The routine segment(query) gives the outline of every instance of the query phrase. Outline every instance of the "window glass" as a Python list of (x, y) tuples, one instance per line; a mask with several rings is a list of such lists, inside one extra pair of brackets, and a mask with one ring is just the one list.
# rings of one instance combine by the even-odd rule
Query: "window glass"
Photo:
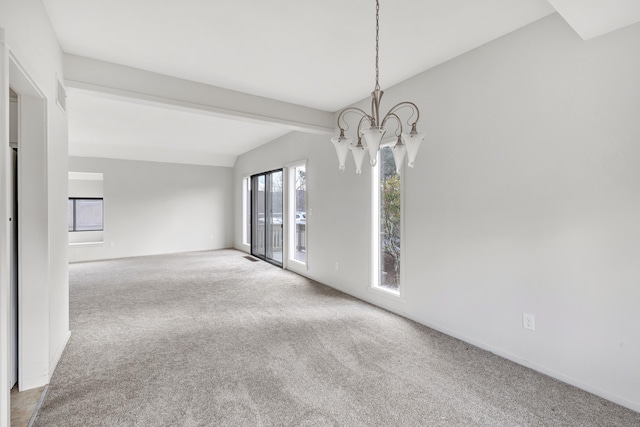
[(294, 217), (292, 223), (293, 249), (293, 258), (298, 261), (306, 264), (306, 251), (307, 211), (306, 164), (291, 167), (291, 179), (292, 199), (293, 213)]
[(374, 181), (377, 188), (377, 217), (373, 223), (377, 226), (374, 250), (379, 252), (374, 258), (377, 262), (374, 286), (396, 294), (400, 294), (401, 278), (401, 179), (397, 172), (391, 148), (387, 146), (380, 149), (377, 173), (374, 169), (375, 177)]
[(69, 231), (103, 231), (103, 199), (89, 199), (73, 198), (69, 200)]

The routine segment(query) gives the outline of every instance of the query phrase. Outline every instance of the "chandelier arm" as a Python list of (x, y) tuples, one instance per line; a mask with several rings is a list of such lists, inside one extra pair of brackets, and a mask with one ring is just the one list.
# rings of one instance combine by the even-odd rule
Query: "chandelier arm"
[(362, 116), (358, 124), (357, 132), (356, 133), (358, 137), (359, 138), (360, 138), (362, 123), (363, 125), (363, 121), (368, 120), (370, 121), (370, 116), (366, 115), (368, 116)]
[[(382, 125), (384, 128), (386, 121), (392, 118), (395, 119), (398, 125), (399, 130), (401, 135), (402, 131), (402, 122), (399, 117), (398, 115), (391, 111), (387, 113), (387, 114), (382, 121), (381, 127)], [(399, 136), (398, 132), (397, 134), (396, 132), (396, 136)]]
[(337, 118), (337, 125), (340, 130), (344, 130), (345, 129), (340, 126), (340, 121), (341, 119), (348, 129), (348, 125), (345, 119), (344, 118), (345, 114), (350, 112), (354, 113), (358, 113), (372, 121), (372, 117), (363, 110), (359, 108), (355, 107), (349, 107), (344, 109), (343, 109), (339, 114)]
[[(402, 102), (397, 104), (390, 109), (388, 114), (394, 113), (398, 110), (402, 108), (411, 108), (416, 115), (416, 119), (412, 123), (407, 120), (407, 124), (412, 125), (416, 124), (419, 120), (420, 114), (418, 107), (414, 103), (406, 101), (407, 102)], [(411, 119), (411, 116), (408, 118)]]

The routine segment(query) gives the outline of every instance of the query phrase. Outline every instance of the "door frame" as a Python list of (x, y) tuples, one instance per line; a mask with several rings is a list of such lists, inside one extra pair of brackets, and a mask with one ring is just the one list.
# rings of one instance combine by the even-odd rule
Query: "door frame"
[(0, 230), (0, 401), (1, 425), (10, 423), (10, 393), (8, 387), (9, 315), (10, 259), (10, 213), (9, 170), (10, 152), (9, 130), (10, 86), (19, 96), (18, 189), (18, 241), (18, 384), (20, 391), (48, 384), (50, 375), (49, 344), (49, 294), (47, 285), (49, 277), (49, 235), (48, 170), (47, 166), (48, 152), (48, 121), (47, 98), (26, 69), (6, 43), (4, 30), (0, 27), (0, 130)]
[[(284, 268), (285, 258), (285, 247), (286, 243), (285, 232), (285, 211), (285, 171), (284, 167), (271, 170), (250, 175), (251, 195), (251, 200), (249, 213), (251, 222), (250, 245), (250, 251), (251, 255), (262, 260), (270, 263), (280, 268)], [(279, 172), (282, 176), (282, 201), (281, 199), (282, 222), (280, 225), (282, 232), (282, 261), (267, 257), (266, 244), (272, 240), (268, 235), (267, 230), (267, 196), (270, 192), (267, 191), (268, 186), (268, 180), (271, 175)], [(254, 210), (255, 200), (258, 196), (259, 192), (254, 190), (254, 179), (260, 176), (265, 176), (265, 225), (264, 229), (265, 253), (264, 255), (254, 253), (254, 237), (257, 232), (254, 222)]]
[(8, 372), (9, 332), (9, 316), (10, 308), (9, 304), (10, 270), (10, 253), (9, 195), (8, 187), (9, 183), (9, 111), (10, 105), (9, 82), (9, 59), (8, 48), (5, 43), (4, 30), (0, 27), (0, 130), (0, 185), (0, 414), (4, 414), (0, 420), (0, 425), (10, 425), (10, 392), (8, 388), (9, 376)]

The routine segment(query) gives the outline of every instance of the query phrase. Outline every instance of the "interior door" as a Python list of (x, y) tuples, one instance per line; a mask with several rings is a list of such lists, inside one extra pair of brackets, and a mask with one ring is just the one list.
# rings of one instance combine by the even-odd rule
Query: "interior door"
[(252, 255), (278, 266), (282, 267), (283, 257), (283, 170), (280, 169), (251, 176), (252, 186), (252, 192), (251, 215), (252, 219), (251, 238)]
[(9, 366), (9, 386), (10, 390), (17, 382), (18, 366), (18, 231), (17, 222), (18, 218), (17, 205), (17, 151), (11, 148), (10, 175), (10, 199), (12, 202), (12, 207), (10, 229), (10, 242), (11, 248), (10, 263), (10, 289), (9, 293), (10, 303), (9, 336), (9, 352), (8, 356)]

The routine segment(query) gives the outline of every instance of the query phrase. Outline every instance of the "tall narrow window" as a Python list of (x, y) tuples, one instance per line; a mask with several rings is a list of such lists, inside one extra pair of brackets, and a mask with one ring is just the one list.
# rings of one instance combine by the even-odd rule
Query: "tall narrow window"
[(289, 166), (289, 223), (289, 259), (305, 264), (307, 261), (307, 182), (306, 163), (300, 163)]
[(392, 152), (389, 146), (380, 149), (378, 163), (372, 172), (373, 180), (373, 210), (373, 240), (373, 287), (400, 296), (401, 288), (401, 181), (400, 176), (397, 172)]
[(242, 183), (242, 199), (243, 207), (242, 205), (243, 225), (243, 244), (247, 245), (251, 245), (250, 237), (251, 239), (251, 181), (249, 177), (244, 177)]

